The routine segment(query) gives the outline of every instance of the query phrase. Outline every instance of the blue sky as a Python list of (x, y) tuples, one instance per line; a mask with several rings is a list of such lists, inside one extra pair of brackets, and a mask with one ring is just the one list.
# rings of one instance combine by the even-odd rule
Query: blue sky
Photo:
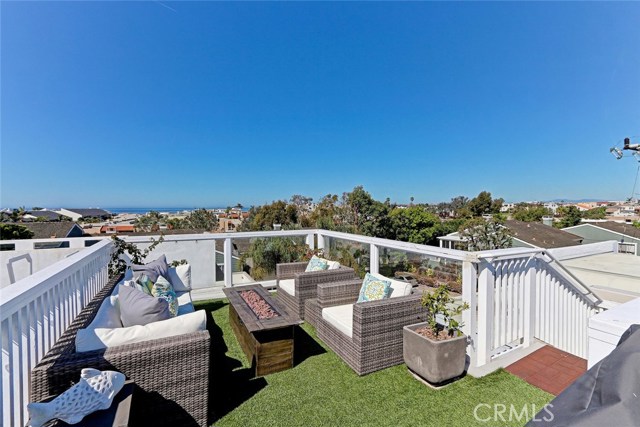
[(607, 151), (628, 135), (640, 140), (640, 3), (546, 2), (524, 3), (416, 3), (32, 2), (1, 2), (1, 206), (215, 206), (259, 204), (301, 193), (319, 199), (323, 194), (347, 191), (360, 184), (379, 200), (435, 202), (486, 190), (509, 201), (564, 198), (622, 199), (630, 196), (637, 164), (631, 159), (615, 160)]

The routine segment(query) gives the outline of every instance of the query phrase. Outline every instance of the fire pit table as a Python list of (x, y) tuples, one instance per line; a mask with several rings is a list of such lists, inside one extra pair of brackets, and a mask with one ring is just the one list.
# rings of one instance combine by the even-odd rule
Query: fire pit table
[(226, 288), (222, 289), (229, 301), (229, 317), (231, 326), (238, 341), (247, 358), (255, 368), (255, 375), (260, 376), (288, 369), (293, 367), (294, 339), (295, 327), (303, 322), (296, 316), (290, 315), (285, 308), (276, 301), (260, 284)]

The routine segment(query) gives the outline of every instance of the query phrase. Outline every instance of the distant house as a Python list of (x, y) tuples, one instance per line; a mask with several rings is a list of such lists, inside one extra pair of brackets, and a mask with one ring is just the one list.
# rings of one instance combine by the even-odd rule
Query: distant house
[(585, 244), (590, 243), (594, 243), (613, 240), (623, 243), (635, 243), (638, 248), (636, 252), (640, 256), (640, 229), (630, 224), (611, 221), (606, 221), (602, 222), (596, 222), (584, 223), (571, 227), (562, 229), (571, 233), (582, 237)]
[(62, 208), (56, 211), (58, 213), (67, 216), (73, 220), (73, 221), (77, 221), (81, 219), (91, 219), (106, 220), (112, 217), (112, 214), (106, 210), (100, 209), (88, 208), (90, 209), (74, 208)]
[(72, 237), (83, 237), (84, 233), (81, 227), (74, 222), (66, 221), (60, 222), (41, 222), (23, 223), (19, 224), (27, 228), (34, 233), (33, 239), (63, 238)]
[[(541, 248), (545, 249), (581, 245), (583, 240), (580, 236), (537, 222), (526, 222), (514, 220), (506, 220), (505, 225), (512, 233), (512, 247)], [(440, 247), (462, 249), (466, 249), (466, 242), (457, 231), (444, 236), (438, 237), (440, 241)]]
[(104, 225), (100, 227), (100, 233), (103, 234), (128, 233), (132, 233), (136, 230), (135, 229), (133, 225)]
[(33, 220), (35, 221), (40, 219), (46, 221), (58, 221), (62, 219), (70, 220), (71, 218), (54, 211), (46, 210), (33, 210), (26, 212), (22, 219), (24, 221), (29, 220)]

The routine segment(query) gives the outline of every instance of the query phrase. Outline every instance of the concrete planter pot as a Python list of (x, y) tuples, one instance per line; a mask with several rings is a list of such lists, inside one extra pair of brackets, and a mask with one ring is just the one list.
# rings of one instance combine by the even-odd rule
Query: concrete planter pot
[(428, 323), (424, 322), (403, 327), (403, 355), (405, 363), (410, 370), (430, 383), (435, 385), (446, 383), (462, 375), (465, 368), (467, 339), (465, 335), (442, 341), (434, 341), (415, 332), (419, 328), (424, 327)]

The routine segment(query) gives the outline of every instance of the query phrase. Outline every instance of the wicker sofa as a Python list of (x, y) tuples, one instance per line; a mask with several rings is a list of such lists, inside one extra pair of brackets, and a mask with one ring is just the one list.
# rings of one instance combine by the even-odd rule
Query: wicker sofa
[(317, 297), (317, 288), (318, 284), (344, 281), (356, 277), (353, 269), (348, 267), (342, 266), (333, 270), (326, 270), (309, 272), (305, 272), (308, 262), (295, 262), (293, 263), (282, 263), (276, 265), (277, 283), (276, 287), (278, 300), (281, 301), (290, 312), (295, 314), (304, 320), (305, 318), (305, 300)]
[(111, 280), (81, 312), (57, 342), (31, 372), (31, 401), (39, 401), (49, 396), (61, 393), (79, 379), (81, 369), (88, 367), (103, 370), (107, 369), (121, 372), (136, 384), (132, 414), (133, 419), (144, 425), (185, 425), (209, 426), (209, 399), (211, 339), (209, 330), (80, 353), (75, 352), (75, 338), (78, 330), (90, 324), (105, 298), (109, 297), (120, 280), (119, 276)]
[[(307, 321), (316, 327), (318, 336), (323, 341), (347, 363), (359, 376), (403, 363), (403, 326), (418, 322), (424, 309), (420, 305), (421, 296), (417, 294), (355, 304), (363, 281), (357, 279), (334, 283), (318, 284), (318, 297), (306, 301)], [(352, 305), (352, 336), (350, 337), (323, 316), (323, 310), (332, 307)]]

